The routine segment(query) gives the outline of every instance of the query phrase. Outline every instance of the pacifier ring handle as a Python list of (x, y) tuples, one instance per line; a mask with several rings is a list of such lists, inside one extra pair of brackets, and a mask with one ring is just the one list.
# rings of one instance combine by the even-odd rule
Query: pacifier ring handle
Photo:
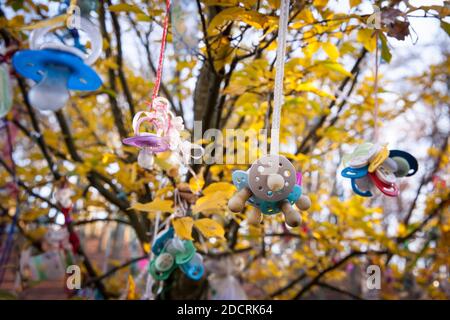
[[(92, 65), (99, 57), (102, 51), (102, 37), (99, 31), (97, 26), (92, 23), (91, 21), (84, 17), (80, 17), (80, 26), (79, 30), (84, 31), (88, 36), (91, 41), (92, 47), (91, 53), (83, 58), (84, 62), (88, 65)], [(42, 46), (38, 44), (38, 41), (46, 35), (52, 30), (59, 27), (65, 26), (65, 21), (62, 21), (57, 24), (33, 30), (30, 36), (29, 43), (30, 41), (30, 49), (35, 50), (40, 50)]]
[(66, 44), (56, 42), (52, 42), (50, 43), (45, 43), (41, 45), (40, 44), (39, 50), (43, 50), (48, 49), (53, 50), (64, 51), (75, 55), (82, 59), (86, 58), (85, 57), (85, 53), (83, 53), (80, 49), (66, 45)]

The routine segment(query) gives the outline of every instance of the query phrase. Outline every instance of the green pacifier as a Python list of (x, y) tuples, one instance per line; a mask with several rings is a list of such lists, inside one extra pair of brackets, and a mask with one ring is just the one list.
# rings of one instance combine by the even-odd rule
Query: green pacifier
[(410, 168), (409, 164), (407, 160), (401, 157), (394, 157), (391, 159), (395, 161), (397, 165), (397, 169), (395, 172), (395, 176), (399, 177), (403, 177), (409, 174)]
[(173, 238), (168, 241), (165, 248), (165, 251), (170, 253), (174, 256), (177, 265), (183, 264), (191, 260), (194, 255), (196, 250), (194, 245), (192, 241), (182, 240), (178, 238)]
[(174, 257), (169, 253), (165, 252), (162, 252), (162, 253), (152, 260), (150, 266), (149, 271), (152, 276), (157, 280), (164, 280), (168, 279), (173, 270), (177, 267)]

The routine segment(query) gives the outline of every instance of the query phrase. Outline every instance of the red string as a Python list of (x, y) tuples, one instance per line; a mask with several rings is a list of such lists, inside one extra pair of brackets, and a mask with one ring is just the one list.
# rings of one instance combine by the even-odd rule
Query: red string
[(65, 207), (61, 208), (61, 212), (63, 213), (65, 220), (65, 225), (67, 229), (69, 232), (69, 242), (72, 246), (72, 250), (75, 255), (78, 251), (80, 247), (80, 240), (76, 232), (68, 226), (72, 223), (71, 213), (72, 211), (72, 206), (68, 206), (70, 207)]
[(156, 76), (155, 84), (153, 89), (152, 98), (152, 103), (158, 94), (161, 82), (163, 65), (164, 61), (165, 48), (167, 35), (169, 21), (170, 9), (171, 2), (170, 0), (166, 0), (166, 15), (164, 19), (163, 26), (163, 33), (161, 43), (160, 52), (157, 71)]

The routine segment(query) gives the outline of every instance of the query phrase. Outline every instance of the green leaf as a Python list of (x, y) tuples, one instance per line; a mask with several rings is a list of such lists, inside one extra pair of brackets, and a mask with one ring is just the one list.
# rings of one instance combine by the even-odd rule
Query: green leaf
[(441, 21), (441, 27), (447, 34), (448, 35), (450, 36), (450, 23), (444, 22), (446, 21)]
[(387, 40), (384, 34), (380, 33), (380, 38), (382, 46), (381, 47), (381, 55), (382, 59), (388, 63), (390, 63), (392, 56), (392, 55), (388, 46)]

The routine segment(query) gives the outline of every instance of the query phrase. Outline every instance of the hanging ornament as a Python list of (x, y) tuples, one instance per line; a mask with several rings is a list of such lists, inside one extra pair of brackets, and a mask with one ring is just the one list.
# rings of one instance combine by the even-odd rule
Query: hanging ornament
[[(12, 62), (16, 71), (23, 76), (36, 82), (29, 92), (28, 97), (31, 105), (35, 108), (41, 110), (59, 110), (66, 104), (70, 96), (69, 90), (91, 91), (96, 90), (101, 86), (102, 81), (95, 71), (90, 67), (98, 58), (102, 51), (102, 37), (98, 28), (89, 20), (85, 17), (79, 16), (77, 29), (85, 32), (91, 43), (91, 54), (85, 54), (85, 47), (70, 46), (58, 41), (54, 42), (44, 41), (45, 36), (57, 28), (65, 26), (66, 20), (58, 20), (52, 25), (33, 30), (30, 36), (30, 50), (20, 50), (14, 56)], [(78, 30), (76, 30), (76, 41), (78, 38)]]
[(72, 247), (73, 254), (76, 254), (80, 247), (80, 240), (78, 235), (75, 231), (71, 226), (72, 220), (71, 216), (73, 208), (73, 203), (71, 198), (74, 194), (73, 190), (70, 187), (69, 183), (65, 177), (57, 183), (56, 190), (54, 193), (54, 197), (55, 199), (61, 207), (61, 212), (64, 216), (65, 221), (64, 225), (69, 233), (69, 241)]
[(32, 255), (31, 249), (29, 248), (21, 252), (19, 266), (20, 264), (20, 273), (26, 280), (30, 280), (34, 282), (38, 281), (53, 280), (62, 280), (65, 276), (66, 266), (64, 256), (58, 251), (49, 251), (36, 255)]
[[(166, 98), (158, 97), (159, 88), (161, 83), (167, 34), (169, 19), (170, 6), (171, 4), (170, 0), (166, 0), (166, 15), (164, 21), (159, 60), (149, 111), (141, 111), (136, 114), (133, 119), (133, 126), (134, 136), (123, 140), (124, 144), (130, 145), (141, 149), (138, 156), (138, 164), (142, 167), (148, 169), (153, 168), (155, 154), (170, 150), (176, 153), (178, 161), (187, 165), (191, 158), (196, 159), (201, 158), (204, 152), (203, 148), (186, 140), (182, 139), (182, 132), (184, 129), (183, 118), (176, 116), (170, 111), (170, 103)], [(141, 124), (147, 124), (154, 130), (151, 132), (141, 132)], [(191, 150), (200, 149), (200, 155), (195, 156), (191, 156)]]
[(310, 206), (310, 201), (308, 197), (302, 195), (301, 183), (302, 179), (302, 173), (296, 171), (292, 163), (285, 157), (278, 154), (281, 110), (283, 98), (284, 59), (286, 52), (286, 41), (289, 13), (289, 0), (282, 0), (281, 4), (276, 65), (276, 73), (274, 95), (274, 110), (272, 118), (271, 139), (271, 154), (258, 159), (247, 171), (236, 170), (232, 176), (233, 183), (240, 191), (232, 197), (227, 205), (232, 212), (243, 212), (246, 201), (256, 208), (249, 217), (249, 222), (253, 224), (259, 223), (262, 217), (261, 213), (268, 215), (283, 212), (287, 226), (294, 227), (299, 225), (301, 221), (300, 213), (295, 210), (291, 205), (296, 204), (300, 210), (307, 210)]
[[(181, 139), (181, 132), (184, 128), (183, 122), (181, 117), (176, 117), (169, 110), (169, 103), (166, 98), (158, 97), (153, 100), (151, 110), (138, 112), (133, 119), (133, 128), (135, 136), (122, 140), (125, 144), (137, 147), (141, 149), (138, 156), (138, 162), (141, 167), (151, 169), (154, 163), (154, 154), (170, 150), (176, 150), (182, 142)], [(154, 130), (154, 132), (140, 132), (140, 128), (143, 123), (148, 123)]]
[(373, 194), (374, 186), (384, 194), (391, 197), (395, 197), (399, 195), (399, 188), (397, 182), (397, 178), (413, 176), (418, 170), (418, 163), (415, 157), (405, 151), (397, 150), (388, 150), (386, 146), (380, 146), (379, 144), (363, 143), (356, 148), (353, 153), (344, 157), (343, 162), (345, 167), (340, 174), (344, 177), (351, 179), (352, 190), (358, 195), (365, 197), (371, 197)]
[(389, 150), (387, 145), (382, 145), (377, 142), (379, 134), (378, 125), (378, 59), (379, 52), (378, 41), (378, 31), (376, 31), (377, 41), (375, 57), (375, 78), (374, 89), (375, 93), (374, 120), (374, 135), (373, 139), (375, 143), (366, 142), (361, 144), (350, 154), (344, 156), (343, 159), (344, 168), (341, 173), (343, 177), (351, 179), (352, 190), (358, 195), (364, 197), (371, 197), (373, 194), (374, 186), (384, 194), (391, 197), (395, 197), (399, 195), (400, 191), (397, 182), (397, 178), (413, 176), (418, 170), (418, 162), (416, 158), (407, 152), (399, 150)]
[(242, 271), (234, 262), (232, 258), (228, 257), (220, 260), (209, 260), (206, 264), (211, 273), (208, 277), (208, 281), (210, 288), (210, 299), (215, 300), (248, 300), (247, 296), (239, 281), (235, 275)]
[(7, 65), (1, 64), (0, 67), (0, 118), (2, 118), (6, 116), (11, 109), (12, 107), (13, 102), (12, 97), (12, 93), (10, 81), (9, 69)]
[(175, 236), (173, 227), (170, 227), (158, 235), (152, 247), (152, 252), (155, 256), (150, 263), (149, 271), (153, 278), (157, 280), (166, 280), (175, 269), (178, 268), (188, 277), (193, 280), (200, 280), (204, 273), (203, 258), (196, 251), (196, 249), (192, 241), (182, 240)]
[(60, 181), (59, 181), (57, 187), (56, 185), (56, 190), (54, 193), (54, 197), (57, 202), (64, 208), (71, 208), (72, 206), (72, 202), (71, 198), (74, 194), (74, 193), (70, 187), (68, 181), (64, 178)]

